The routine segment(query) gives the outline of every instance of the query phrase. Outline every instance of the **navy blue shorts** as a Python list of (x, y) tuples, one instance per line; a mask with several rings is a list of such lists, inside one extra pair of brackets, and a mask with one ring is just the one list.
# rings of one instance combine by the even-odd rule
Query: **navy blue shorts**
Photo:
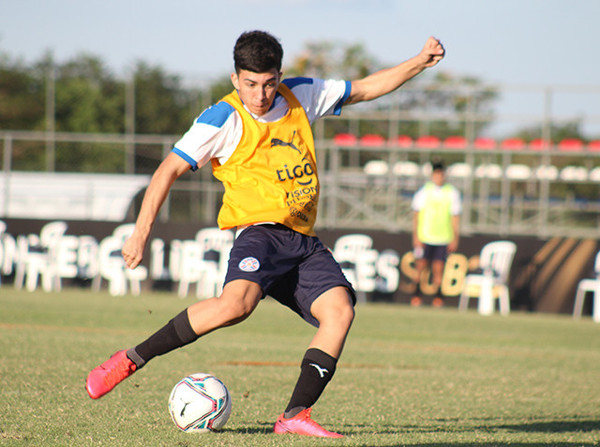
[(263, 297), (269, 295), (282, 304), (290, 308), (311, 324), (318, 327), (318, 322), (310, 312), (311, 305), (320, 295), (334, 287), (341, 286), (348, 288), (354, 304), (356, 300), (354, 290), (342, 272), (339, 265), (331, 253), (317, 238), (304, 235), (279, 224), (263, 224), (249, 227), (243, 230), (235, 240), (231, 251), (225, 283), (239, 279), (244, 279), (257, 283), (263, 289)]
[(429, 261), (437, 260), (446, 261), (448, 252), (448, 245), (435, 245), (423, 244), (423, 250), (422, 254), (419, 258), (415, 252), (415, 259), (423, 259)]

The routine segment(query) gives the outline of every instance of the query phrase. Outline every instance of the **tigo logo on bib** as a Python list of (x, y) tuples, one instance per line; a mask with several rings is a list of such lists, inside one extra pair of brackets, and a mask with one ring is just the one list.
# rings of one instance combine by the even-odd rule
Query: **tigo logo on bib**
[(241, 260), (238, 266), (240, 270), (244, 271), (245, 272), (253, 272), (257, 271), (260, 267), (260, 263), (256, 258), (252, 257), (248, 257)]

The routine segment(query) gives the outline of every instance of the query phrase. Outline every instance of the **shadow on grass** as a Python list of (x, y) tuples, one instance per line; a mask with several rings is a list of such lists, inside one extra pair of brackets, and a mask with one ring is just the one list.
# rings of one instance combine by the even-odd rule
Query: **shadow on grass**
[[(598, 447), (597, 443), (565, 442), (552, 442), (551, 444), (544, 442), (521, 442), (523, 443), (515, 442), (510, 442), (509, 444), (496, 442), (477, 442), (467, 443), (461, 442), (454, 443), (445, 442), (443, 443), (411, 444), (410, 447), (449, 447), (447, 446), (456, 447), (499, 447), (509, 445), (512, 447), (546, 447), (550, 446), (555, 447)], [(404, 447), (408, 445), (404, 443), (399, 443), (397, 444), (382, 444), (364, 445), (364, 447)]]
[[(371, 425), (345, 425), (341, 427), (337, 427), (338, 431), (346, 436), (351, 445), (353, 436), (401, 436), (413, 433), (429, 433), (433, 434), (441, 432), (449, 433), (453, 432), (458, 433), (481, 431), (491, 433), (505, 431), (528, 433), (552, 433), (589, 432), (600, 430), (600, 421), (591, 419), (585, 420), (531, 421), (518, 424), (496, 424), (491, 420), (487, 419), (478, 424), (476, 420), (474, 425), (464, 427), (457, 419), (438, 419), (445, 426), (405, 425), (387, 425), (375, 427)], [(397, 447), (409, 445), (413, 447), (497, 447), (505, 444), (494, 442), (434, 442), (419, 444), (407, 444), (401, 440), (395, 441), (387, 439), (377, 443), (359, 444), (363, 447)], [(269, 435), (273, 433), (273, 423), (263, 421), (232, 429), (224, 428), (223, 433), (231, 433), (253, 435)], [(591, 442), (559, 442), (550, 444), (555, 447), (598, 447), (599, 444)], [(510, 442), (511, 447), (547, 447), (549, 444), (545, 442)]]
[(273, 433), (274, 423), (272, 422), (257, 422), (250, 425), (238, 427), (234, 429), (230, 429), (226, 427), (222, 429), (222, 432), (227, 433), (250, 434), (268, 434)]
[(497, 429), (502, 429), (525, 432), (557, 433), (568, 432), (588, 432), (598, 430), (600, 430), (600, 421), (596, 420), (563, 420), (559, 421), (545, 421), (529, 422), (521, 424), (509, 424), (496, 426)]
[[(441, 432), (446, 433), (451, 437), (451, 433), (486, 432), (490, 434), (505, 432), (536, 433), (584, 433), (596, 431), (600, 431), (600, 421), (595, 419), (540, 421), (530, 421), (514, 424), (498, 424), (489, 419), (478, 421), (470, 420), (468, 426), (458, 419), (437, 419), (443, 425), (389, 425), (376, 427), (364, 425), (347, 425), (338, 431), (343, 434), (354, 435), (381, 435), (385, 436), (394, 435), (401, 436), (417, 433), (429, 434), (434, 435)], [(462, 441), (452, 442), (433, 442), (418, 444), (407, 444), (403, 442), (396, 443), (388, 440), (377, 444), (360, 444), (365, 447), (397, 447), (409, 445), (413, 447), (441, 447), (445, 446), (460, 447), (498, 447), (506, 444), (497, 442), (466, 442)], [(568, 441), (564, 440), (550, 443), (544, 442), (511, 442), (510, 445), (514, 447), (539, 447), (551, 445), (557, 447), (598, 447), (600, 444), (594, 442)]]

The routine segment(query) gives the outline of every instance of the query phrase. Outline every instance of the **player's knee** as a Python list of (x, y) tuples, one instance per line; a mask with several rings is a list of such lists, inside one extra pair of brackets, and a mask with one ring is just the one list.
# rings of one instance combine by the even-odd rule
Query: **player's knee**
[(224, 325), (230, 325), (238, 323), (249, 317), (252, 313), (256, 306), (256, 302), (253, 298), (249, 297), (222, 296), (220, 299), (221, 303), (221, 316), (224, 321)]
[(347, 332), (350, 328), (353, 322), (355, 315), (354, 308), (349, 299), (347, 302), (342, 301), (337, 303), (321, 314), (321, 319), (320, 323), (328, 326), (337, 328), (342, 332)]
[(225, 326), (234, 324), (242, 321), (249, 317), (260, 301), (262, 294), (261, 290), (257, 285), (246, 282), (238, 281), (240, 282), (229, 283), (224, 289), (222, 294), (218, 299), (220, 309), (219, 314), (222, 319)]
[(349, 304), (341, 307), (339, 316), (341, 324), (346, 327), (349, 329), (353, 322), (355, 315), (355, 311), (353, 306), (349, 303), (347, 303)]

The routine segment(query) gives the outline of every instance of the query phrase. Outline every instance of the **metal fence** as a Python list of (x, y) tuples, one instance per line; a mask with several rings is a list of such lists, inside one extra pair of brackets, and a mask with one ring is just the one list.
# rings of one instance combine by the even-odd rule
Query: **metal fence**
[[(459, 136), (442, 139), (430, 136), (415, 139), (399, 136), (392, 138), (339, 134), (327, 139), (323, 126), (315, 128), (321, 183), (321, 194), (318, 227), (382, 230), (393, 232), (411, 231), (412, 221), (410, 206), (413, 194), (427, 179), (432, 157), (443, 158), (448, 168), (448, 180), (459, 188), (463, 197), (462, 232), (466, 234), (561, 236), (600, 238), (600, 144), (573, 140), (550, 143), (539, 140), (526, 143), (518, 140), (467, 139)], [(54, 172), (82, 172), (97, 173), (98, 160), (114, 159), (111, 173), (150, 175), (179, 137), (170, 135), (121, 135), (2, 131), (0, 135), (2, 142), (2, 165), (3, 181), (8, 182), (12, 171), (48, 171), (51, 165)], [(161, 220), (214, 224), (221, 201), (222, 187), (213, 177), (210, 168), (183, 175), (175, 184), (160, 216)], [(5, 187), (0, 217), (9, 217), (10, 188)], [(133, 216), (139, 203), (139, 196), (130, 209)], [(30, 157), (34, 153), (45, 153), (44, 157)], [(356, 114), (350, 120), (361, 119)]]
[[(353, 228), (378, 229), (394, 232), (411, 231), (410, 205), (413, 193), (427, 180), (430, 160), (435, 157), (442, 158), (448, 167), (448, 180), (460, 188), (464, 204), (461, 222), (463, 234), (566, 236), (600, 238), (600, 141), (600, 111), (600, 86), (501, 86), (493, 87), (499, 98), (498, 110), (483, 112), (474, 105), (482, 87), (434, 87), (466, 101), (463, 111), (441, 112), (428, 107), (427, 95), (403, 111), (399, 95), (417, 98), (422, 91), (405, 87), (381, 100), (344, 109), (343, 117), (320, 119), (314, 127), (321, 182), (321, 195), (318, 224), (320, 228)], [(134, 133), (135, 107), (131, 106), (124, 111), (126, 134), (63, 133), (55, 131), (53, 98), (46, 98), (46, 131), (0, 131), (1, 168), (0, 175), (0, 217), (10, 217), (11, 201), (18, 200), (11, 191), (11, 173), (18, 172), (125, 174), (136, 183), (132, 177), (151, 175), (180, 135), (140, 135)], [(160, 215), (161, 220), (214, 225), (221, 201), (222, 187), (213, 177), (209, 168), (185, 175), (175, 183)], [(587, 140), (557, 140), (554, 130), (564, 124), (573, 123)], [(449, 123), (461, 133), (440, 139), (433, 135), (437, 123)], [(523, 141), (500, 137), (524, 128), (535, 129), (536, 137)], [(409, 138), (401, 133), (408, 123), (418, 130), (419, 138)], [(139, 193), (129, 208), (129, 217), (133, 218), (140, 201)], [(483, 132), (493, 138), (481, 138)]]

